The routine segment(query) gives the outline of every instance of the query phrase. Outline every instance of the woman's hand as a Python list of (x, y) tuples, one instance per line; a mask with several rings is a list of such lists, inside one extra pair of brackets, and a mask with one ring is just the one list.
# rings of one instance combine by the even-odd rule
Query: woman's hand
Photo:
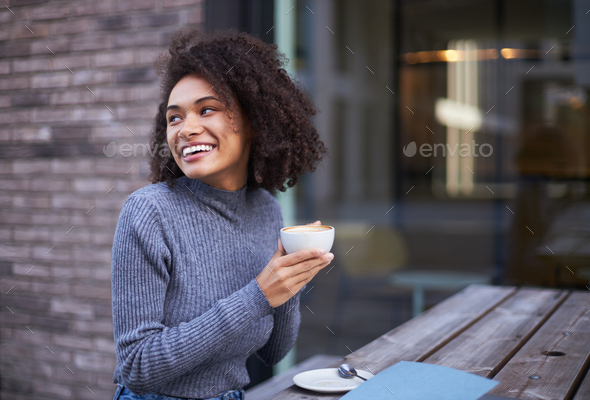
[[(275, 308), (285, 303), (292, 297), (322, 269), (328, 265), (335, 256), (331, 253), (327, 253), (322, 249), (317, 249), (303, 250), (287, 255), (279, 237), (277, 249), (267, 266), (263, 270), (256, 278), (259, 285), (272, 307)], [(312, 224), (306, 225), (321, 225), (321, 221), (317, 221)]]

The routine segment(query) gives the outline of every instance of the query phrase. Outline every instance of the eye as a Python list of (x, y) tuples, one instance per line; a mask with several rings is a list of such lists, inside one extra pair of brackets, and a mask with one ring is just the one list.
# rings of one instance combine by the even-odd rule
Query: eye
[[(208, 111), (215, 111), (215, 109), (211, 107), (207, 106), (208, 107), (204, 107), (201, 111), (201, 115), (208, 114), (207, 110)], [(174, 116), (170, 116), (168, 122), (170, 123), (175, 122), (174, 119), (175, 118), (181, 118), (181, 117), (177, 115), (172, 115)]]

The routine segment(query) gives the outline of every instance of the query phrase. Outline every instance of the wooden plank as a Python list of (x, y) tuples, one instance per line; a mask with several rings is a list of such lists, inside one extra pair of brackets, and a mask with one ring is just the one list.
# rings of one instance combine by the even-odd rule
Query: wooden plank
[(587, 373), (586, 377), (583, 380), (576, 394), (575, 395), (574, 400), (586, 400), (590, 399), (590, 373)]
[[(400, 361), (422, 361), (435, 352), (498, 305), (515, 293), (516, 288), (484, 285), (471, 285), (420, 315), (403, 324), (333, 364), (329, 367), (335, 367), (344, 362), (348, 363), (359, 369), (364, 369), (376, 374)], [(292, 386), (274, 396), (274, 400), (292, 400), (339, 399), (342, 395), (321, 394)]]
[(473, 373), (485, 377), (493, 377), (530, 338), (568, 296), (568, 292), (561, 290), (531, 289), (520, 289), (516, 294), (508, 299), (485, 316), (460, 334), (449, 343), (423, 362), (445, 366)]
[[(590, 292), (575, 292), (570, 295), (545, 323), (502, 369), (493, 379), (501, 382), (489, 393), (495, 395), (521, 399), (571, 399), (586, 371), (590, 357)], [(530, 376), (539, 377), (531, 380)]]

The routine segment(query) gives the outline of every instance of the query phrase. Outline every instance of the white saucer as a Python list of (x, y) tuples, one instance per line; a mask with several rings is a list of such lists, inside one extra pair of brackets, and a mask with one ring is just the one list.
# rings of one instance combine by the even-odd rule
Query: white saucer
[[(342, 378), (339, 374), (337, 368), (327, 368), (323, 369), (312, 370), (297, 374), (293, 379), (294, 383), (298, 386), (312, 391), (329, 393), (338, 392), (346, 392), (355, 388), (364, 382), (363, 380), (357, 377), (349, 379)], [(357, 369), (357, 374), (367, 379), (371, 379), (374, 375), (365, 371)]]

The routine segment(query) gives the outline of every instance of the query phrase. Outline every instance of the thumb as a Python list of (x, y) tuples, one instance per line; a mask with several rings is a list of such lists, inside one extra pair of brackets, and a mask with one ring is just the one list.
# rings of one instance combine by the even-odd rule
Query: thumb
[(282, 242), (280, 238), (278, 240), (278, 245), (274, 256), (277, 257), (283, 256), (286, 255), (286, 252), (282, 244)]

